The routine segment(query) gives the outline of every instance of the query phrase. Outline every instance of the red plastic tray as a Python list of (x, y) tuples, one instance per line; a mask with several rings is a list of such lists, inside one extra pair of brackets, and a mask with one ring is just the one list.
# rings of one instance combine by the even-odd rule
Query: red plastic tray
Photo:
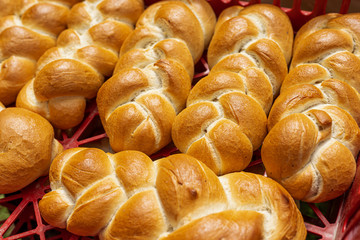
[[(38, 206), (38, 202), (46, 192), (50, 190), (48, 181), (48, 177), (42, 177), (30, 185), (18, 192), (0, 197), (0, 240), (5, 239), (9, 240), (16, 239), (47, 239), (51, 240), (60, 239), (68, 239), (72, 240), (81, 239), (95, 239), (90, 237), (80, 237), (70, 233), (65, 230), (59, 229), (47, 224), (41, 217)], [(322, 239), (327, 240), (334, 239), (351, 240), (360, 239), (360, 194), (360, 161), (358, 161), (356, 177), (351, 189), (344, 195), (336, 199), (320, 204), (311, 204), (299, 202), (300, 211), (302, 211), (308, 233), (308, 239)], [(56, 132), (56, 136), (60, 141), (65, 149), (77, 147), (99, 147), (106, 151), (111, 151), (109, 146), (107, 137), (101, 125), (99, 118), (95, 100), (93, 100), (88, 103), (86, 115), (85, 119), (77, 128), (66, 131), (60, 131)], [(283, 8), (292, 21), (295, 30), (299, 29), (305, 22), (314, 17), (325, 13), (327, 0), (315, 0), (314, 10), (310, 12), (301, 11), (301, 0), (293, 0), (293, 8)], [(232, 0), (208, 0), (217, 14), (229, 6), (238, 4), (244, 6), (251, 4), (259, 3), (261, 0), (251, 0), (247, 2)], [(259, 151), (254, 153), (253, 160), (245, 171), (249, 171), (261, 174), (264, 174), (264, 168), (261, 161)], [(194, 79), (194, 83), (209, 73), (209, 69), (205, 58), (202, 58), (196, 66), (196, 73)], [(153, 154), (151, 158), (156, 159), (167, 156), (178, 150), (170, 143), (169, 145), (157, 153)], [(344, 0), (338, 13), (347, 13), (350, 4), (350, 0)], [(158, 0), (147, 0), (146, 5), (152, 4)], [(280, 6), (280, 0), (274, 0), (273, 5)]]

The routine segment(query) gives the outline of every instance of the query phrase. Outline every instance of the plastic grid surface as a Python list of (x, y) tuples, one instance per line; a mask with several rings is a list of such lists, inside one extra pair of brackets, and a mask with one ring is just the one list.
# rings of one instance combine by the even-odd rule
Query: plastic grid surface
[[(27, 239), (33, 240), (38, 239), (42, 240), (47, 239), (51, 240), (60, 239), (78, 240), (95, 239), (92, 237), (80, 237), (70, 233), (65, 230), (59, 229), (47, 224), (41, 217), (38, 206), (38, 202), (46, 192), (50, 191), (48, 177), (42, 177), (22, 190), (15, 193), (2, 196), (0, 194), (0, 211), (9, 211), (7, 219), (1, 219), (0, 213), (0, 240)], [(331, 201), (319, 204), (312, 204), (299, 202), (299, 206), (302, 211), (308, 233), (308, 239), (322, 239), (326, 240), (335, 239), (351, 240), (360, 239), (360, 160), (358, 160), (356, 178), (351, 188), (345, 195)], [(99, 147), (107, 151), (111, 151), (106, 136), (99, 119), (95, 100), (91, 100), (88, 104), (85, 119), (77, 128), (66, 131), (57, 131), (56, 136), (65, 149), (77, 147)], [(294, 0), (292, 9), (283, 9), (289, 16), (292, 21), (295, 30), (302, 26), (305, 22), (315, 16), (325, 13), (327, 0), (315, 0), (314, 10), (311, 12), (305, 12), (300, 9), (301, 4), (301, 0)], [(247, 2), (232, 0), (208, 0), (215, 11), (217, 15), (225, 8), (232, 5), (245, 5), (259, 3), (261, 0), (251, 0)], [(260, 157), (260, 152), (256, 150), (252, 161), (245, 171), (256, 172), (254, 173), (264, 174), (264, 169)], [(193, 84), (210, 72), (205, 57), (203, 57), (196, 66), (196, 72)], [(150, 157), (154, 160), (178, 152), (172, 143)], [(343, 0), (339, 13), (346, 13), (350, 4), (350, 0)], [(152, 4), (158, 0), (146, 0), (147, 5)], [(274, 0), (273, 5), (280, 6), (280, 0)]]

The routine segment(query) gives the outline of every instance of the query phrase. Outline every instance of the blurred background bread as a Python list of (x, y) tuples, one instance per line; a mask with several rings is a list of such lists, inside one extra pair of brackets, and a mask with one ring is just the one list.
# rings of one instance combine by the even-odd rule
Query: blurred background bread
[(287, 64), (290, 60), (293, 40), (293, 31), (289, 18), (280, 8), (266, 4), (258, 4), (243, 8), (237, 5), (226, 9), (220, 14), (215, 31), (208, 50), (208, 60), (211, 70), (209, 75), (201, 80), (193, 87), (187, 100), (187, 107), (176, 117), (172, 131), (173, 141), (180, 151), (191, 155), (202, 161), (218, 175), (243, 170), (251, 160), (253, 152), (260, 147), (267, 132), (266, 126), (268, 113), (274, 98), (278, 95), (279, 89), (287, 73)]
[(216, 19), (213, 10), (205, 0), (185, 0), (183, 1), (161, 1), (148, 7), (138, 21), (135, 30), (125, 41), (121, 49), (121, 55), (115, 69), (114, 74), (100, 89), (97, 98), (98, 107), (101, 120), (110, 142), (113, 151), (130, 150), (138, 150), (151, 155), (171, 142), (171, 129), (175, 116), (185, 107), (185, 103), (190, 90), (194, 71), (194, 64), (199, 60), (208, 44), (213, 33)]
[(15, 192), (25, 187), (39, 177), (47, 175), (49, 170), (50, 165), (55, 156), (60, 153), (63, 149), (60, 143), (54, 139), (54, 130), (50, 123), (44, 118), (37, 114), (22, 108), (4, 108), (0, 103), (0, 193), (2, 194)]
[(191, 156), (183, 154), (172, 155), (154, 162), (145, 154), (137, 151), (125, 151), (114, 154), (106, 153), (98, 149), (74, 148), (65, 151), (56, 158), (51, 166), (50, 177), (52, 191), (46, 194), (39, 204), (42, 217), (53, 226), (64, 228), (75, 234), (93, 236), (99, 234), (101, 239), (250, 239), (305, 239), (306, 231), (302, 217), (293, 200), (284, 188), (271, 179), (251, 173), (232, 173), (219, 178), (205, 165)]
[(18, 93), (25, 83), (34, 77), (37, 61), (44, 52), (48, 49), (55, 46), (58, 34), (66, 28), (67, 20), (69, 9), (78, 0), (51, 0), (47, 1), (29, 0), (0, 0), (0, 59), (1, 63), (0, 70), (0, 100), (3, 104), (8, 105), (15, 102)]
[(315, 18), (303, 26), (296, 35), (294, 46), (294, 53), (289, 73), (282, 86), (280, 95), (274, 103), (269, 116), (268, 127), (270, 131), (264, 142), (262, 149), (262, 158), (268, 175), (279, 182), (297, 199), (312, 202), (320, 202), (332, 199), (344, 193), (350, 186), (354, 178), (356, 167), (355, 159), (360, 149), (360, 94), (360, 60), (359, 56), (360, 28), (360, 13), (343, 15), (337, 14), (329, 14)]
[(58, 39), (56, 47), (50, 49), (38, 60), (36, 75), (21, 91), (17, 99), (16, 105), (37, 112), (49, 120), (56, 128), (65, 129), (71, 128), (77, 125), (83, 120), (87, 99), (94, 98), (105, 78), (111, 76), (118, 58), (119, 50), (124, 40), (133, 29), (134, 25), (144, 8), (142, 0), (98, 0), (96, 1), (86, 1), (76, 4), (71, 10), (68, 17), (68, 29), (62, 32)]

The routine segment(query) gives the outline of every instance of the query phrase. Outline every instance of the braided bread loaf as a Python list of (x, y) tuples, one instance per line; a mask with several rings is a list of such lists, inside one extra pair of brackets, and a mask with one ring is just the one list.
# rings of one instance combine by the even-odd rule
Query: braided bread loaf
[(222, 12), (217, 23), (215, 33), (209, 47), (208, 56), (209, 66), (213, 67), (209, 75), (198, 82), (191, 91), (187, 100), (187, 108), (176, 117), (173, 127), (172, 134), (173, 141), (180, 151), (191, 155), (202, 161), (216, 173), (221, 174), (243, 170), (251, 160), (253, 151), (260, 147), (267, 132), (266, 128), (267, 114), (270, 109), (274, 96), (278, 94), (279, 88), (287, 72), (287, 63), (291, 56), (293, 32), (291, 24), (286, 14), (276, 6), (264, 4), (260, 4), (243, 8), (239, 6), (230, 7)]
[(210, 5), (204, 0), (185, 0), (183, 1), (169, 1), (159, 2), (150, 6), (139, 19), (135, 30), (126, 40), (121, 49), (121, 56), (118, 62), (113, 75), (99, 90), (97, 101), (100, 117), (105, 130), (110, 140), (110, 144), (114, 151), (129, 150), (139, 150), (147, 154), (151, 154), (159, 150), (171, 141), (171, 128), (175, 117), (184, 107), (191, 85), (194, 69), (194, 63), (199, 60), (212, 35), (216, 18)]
[(0, 194), (16, 192), (29, 184), (39, 177), (48, 174), (49, 168), (52, 160), (56, 155), (62, 151), (62, 147), (60, 143), (54, 139), (54, 130), (50, 123), (44, 118), (37, 114), (22, 108), (5, 108), (0, 102)]
[(36, 62), (45, 51), (55, 45), (56, 38), (59, 33), (65, 29), (69, 7), (74, 4), (77, 0), (52, 0), (48, 1), (28, 0), (14, 0), (10, 1), (4, 0), (0, 0), (0, 59), (1, 63), (0, 78), (0, 100), (3, 104), (8, 105), (14, 102), (18, 93), (25, 83), (34, 77)]
[(92, 1), (88, 0), (75, 5), (71, 10), (68, 20), (69, 29), (61, 33), (57, 42), (57, 47), (48, 50), (38, 61), (36, 77), (22, 89), (17, 100), (17, 106), (24, 107), (40, 114), (45, 117), (57, 128), (66, 129), (76, 126), (83, 120), (86, 103), (86, 99), (94, 98), (103, 81), (105, 76), (110, 76), (117, 61), (119, 49), (127, 35), (132, 31), (133, 26), (143, 10), (143, 0), (100, 0)]
[(334, 198), (342, 194), (352, 183), (356, 167), (355, 158), (360, 148), (360, 94), (360, 54), (359, 50), (360, 34), (360, 14), (351, 14), (345, 15), (329, 14), (315, 18), (302, 27), (295, 38), (294, 54), (290, 71), (283, 84), (280, 95), (274, 104), (269, 115), (268, 127), (270, 131), (264, 142), (262, 149), (262, 158), (268, 175), (282, 184), (295, 198), (311, 202), (320, 202)]
[(41, 214), (48, 223), (79, 235), (99, 235), (103, 239), (253, 239), (305, 239), (306, 231), (302, 217), (292, 198), (281, 186), (271, 179), (250, 173), (233, 173), (218, 178), (211, 170), (191, 156), (182, 154), (174, 155), (153, 162), (146, 154), (136, 151), (125, 151), (114, 154), (106, 153), (98, 149), (74, 148), (65, 151), (54, 160), (50, 172), (51, 192), (47, 193), (39, 203)]

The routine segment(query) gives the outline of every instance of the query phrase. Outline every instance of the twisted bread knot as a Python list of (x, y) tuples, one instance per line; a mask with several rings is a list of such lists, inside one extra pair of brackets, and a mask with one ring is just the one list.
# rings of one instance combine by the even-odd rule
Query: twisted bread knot
[(231, 7), (222, 12), (217, 23), (215, 33), (209, 47), (208, 56), (209, 66), (213, 67), (209, 75), (198, 82), (190, 92), (187, 102), (187, 108), (176, 117), (172, 132), (173, 141), (180, 151), (191, 155), (202, 161), (219, 175), (231, 172), (243, 170), (251, 160), (253, 151), (259, 148), (266, 134), (267, 114), (283, 80), (287, 72), (287, 62), (290, 58), (291, 54), (293, 31), (289, 20), (285, 13), (273, 5), (261, 4), (244, 8), (237, 6)]
[(63, 149), (60, 143), (54, 139), (54, 130), (50, 123), (45, 119), (37, 114), (22, 108), (6, 108), (0, 103), (0, 188), (2, 194), (15, 192), (25, 187), (39, 177), (48, 174), (51, 162)]
[(132, 31), (133, 26), (143, 10), (143, 0), (119, 0), (98, 0), (96, 1), (85, 1), (74, 6), (71, 10), (68, 21), (69, 28), (60, 35), (56, 47), (49, 50), (41, 57), (38, 63), (36, 77), (23, 88), (17, 100), (17, 105), (39, 113), (50, 121), (56, 128), (67, 129), (76, 126), (83, 120), (86, 103), (86, 99), (94, 98), (104, 80), (104, 76), (110, 76), (115, 66), (118, 56), (119, 49), (127, 35)]
[(262, 176), (249, 173), (235, 173), (226, 175), (219, 178), (201, 162), (188, 155), (180, 154), (161, 159), (154, 162), (145, 154), (137, 151), (125, 151), (114, 154), (105, 154), (102, 150), (96, 149), (74, 148), (65, 151), (54, 160), (50, 172), (51, 192), (47, 193), (39, 203), (41, 214), (48, 223), (79, 235), (99, 235), (103, 239), (255, 239), (305, 239), (306, 231), (301, 215), (290, 195), (277, 182)]
[(150, 6), (139, 19), (135, 30), (126, 40), (121, 49), (121, 56), (118, 62), (113, 75), (99, 90), (97, 101), (100, 117), (114, 152), (128, 149), (139, 150), (149, 155), (159, 150), (171, 141), (171, 129), (175, 116), (184, 108), (187, 97), (191, 87), (191, 83), (194, 72), (194, 63), (199, 60), (212, 35), (216, 18), (209, 4), (202, 0), (169, 1), (159, 2)]
[(312, 202), (319, 202), (328, 200), (339, 196), (349, 187), (353, 180), (356, 168), (355, 158), (360, 148), (360, 94), (360, 60), (359, 56), (360, 26), (360, 14), (341, 15), (337, 14), (329, 14), (313, 19), (301, 28), (295, 39), (294, 54), (290, 72), (286, 78), (281, 89), (281, 94), (275, 102), (269, 116), (268, 126), (270, 131), (264, 142), (262, 150), (262, 158), (268, 175), (281, 183), (295, 198)]
[(0, 82), (0, 100), (3, 104), (8, 105), (14, 102), (18, 93), (25, 83), (34, 78), (36, 62), (45, 51), (55, 45), (57, 35), (66, 28), (66, 21), (70, 6), (74, 4), (75, 0), (52, 1), (22, 0), (9, 1), (5, 0), (0, 0), (0, 59), (1, 63)]

